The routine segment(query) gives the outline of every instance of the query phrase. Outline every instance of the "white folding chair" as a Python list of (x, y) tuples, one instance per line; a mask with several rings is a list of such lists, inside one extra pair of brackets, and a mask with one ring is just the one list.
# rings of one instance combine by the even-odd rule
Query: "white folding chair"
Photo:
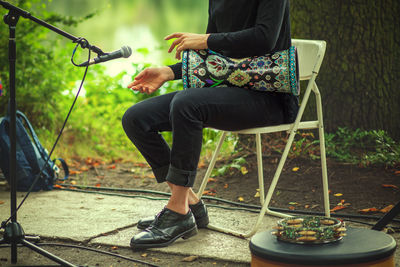
[[(292, 44), (297, 47), (299, 67), (300, 80), (308, 80), (308, 84), (302, 98), (298, 114), (294, 123), (265, 127), (261, 127), (236, 131), (233, 133), (244, 134), (254, 134), (256, 137), (256, 149), (258, 168), (258, 172), (260, 200), (262, 207), (257, 220), (252, 229), (247, 233), (241, 233), (210, 224), (208, 228), (218, 231), (246, 238), (255, 234), (265, 214), (268, 214), (280, 217), (290, 217), (286, 214), (272, 211), (268, 207), (274, 192), (287, 157), (297, 131), (301, 129), (318, 129), (319, 133), (323, 191), (325, 216), (330, 217), (330, 208), (328, 190), (328, 185), (326, 161), (324, 133), (321, 96), (315, 81), (319, 71), (325, 53), (326, 45), (326, 41), (293, 39)], [(285, 131), (290, 133), (284, 151), (280, 160), (266, 196), (264, 193), (264, 183), (263, 172), (262, 155), (261, 134), (278, 132)], [(197, 194), (200, 199), (202, 196), (217, 159), (220, 149), (227, 134), (225, 130), (222, 133), (198, 192)], [(317, 120), (311, 121), (301, 121), (306, 106), (310, 95), (311, 91), (315, 94), (316, 104)]]

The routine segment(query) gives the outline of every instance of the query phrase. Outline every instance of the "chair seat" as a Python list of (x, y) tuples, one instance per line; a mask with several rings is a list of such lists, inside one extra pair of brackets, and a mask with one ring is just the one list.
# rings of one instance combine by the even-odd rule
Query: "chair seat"
[[(247, 129), (236, 131), (232, 131), (233, 133), (246, 134), (268, 133), (284, 131), (290, 131), (291, 129), (294, 125), (294, 123), (289, 123), (291, 124), (283, 124), (274, 126), (260, 127)], [(317, 121), (304, 121), (299, 123), (298, 129), (315, 129), (319, 127), (319, 122)]]

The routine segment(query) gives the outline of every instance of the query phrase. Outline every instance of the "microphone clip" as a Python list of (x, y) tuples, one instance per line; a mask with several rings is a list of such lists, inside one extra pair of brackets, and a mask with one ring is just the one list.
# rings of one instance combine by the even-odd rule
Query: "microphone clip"
[(99, 47), (95, 46), (91, 46), (88, 48), (94, 52), (99, 56), (105, 55), (106, 53), (102, 51)]

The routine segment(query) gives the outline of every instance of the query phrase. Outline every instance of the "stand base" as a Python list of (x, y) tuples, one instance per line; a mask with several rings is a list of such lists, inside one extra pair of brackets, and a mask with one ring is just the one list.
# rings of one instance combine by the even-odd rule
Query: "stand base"
[(400, 214), (400, 200), (393, 208), (376, 223), (372, 228), (372, 230), (376, 230), (379, 231), (383, 230), (384, 227), (399, 214)]
[[(21, 226), (18, 222), (12, 222), (7, 224), (5, 228), (3, 239), (0, 240), (0, 244), (11, 244), (12, 247), (16, 247), (19, 243), (20, 244), (34, 251), (61, 265), (45, 265), (48, 266), (56, 266), (77, 267), (77, 266), (66, 261), (48, 252), (32, 243), (27, 239), (37, 241), (41, 239), (38, 237), (25, 237), (25, 234)], [(12, 259), (12, 264), (16, 264), (16, 259)]]

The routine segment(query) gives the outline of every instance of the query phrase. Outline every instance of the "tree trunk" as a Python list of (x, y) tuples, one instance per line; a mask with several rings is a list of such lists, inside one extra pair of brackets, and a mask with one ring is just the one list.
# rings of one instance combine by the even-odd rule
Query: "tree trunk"
[[(317, 81), (322, 96), (325, 128), (328, 132), (344, 126), (354, 129), (358, 128), (366, 130), (375, 129), (382, 129), (387, 131), (391, 137), (400, 140), (400, 88), (399, 79), (400, 19), (400, 4), (398, 0), (318, 0), (296, 0), (291, 2), (291, 14), (292, 38), (323, 40), (327, 40), (327, 49)], [(308, 108), (305, 114), (305, 118), (314, 118), (314, 109)]]

